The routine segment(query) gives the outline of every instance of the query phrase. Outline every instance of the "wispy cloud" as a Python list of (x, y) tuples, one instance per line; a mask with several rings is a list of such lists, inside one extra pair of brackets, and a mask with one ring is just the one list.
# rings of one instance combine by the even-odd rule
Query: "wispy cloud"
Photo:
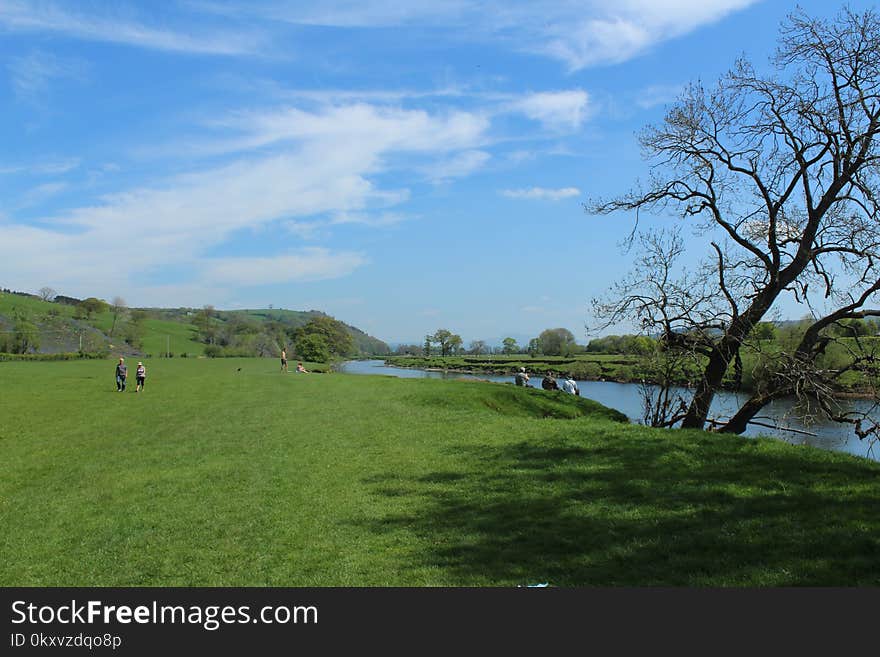
[(595, 65), (621, 62), (644, 53), (654, 45), (685, 34), (753, 4), (756, 0), (621, 0), (612, 4), (599, 0), (560, 3), (547, 0), (452, 0), (441, 3), (430, 0), (411, 0), (405, 3), (388, 0), (326, 0), (317, 4), (274, 0), (256, 3), (239, 0), (192, 0), (181, 4), (190, 23), (213, 24), (211, 19), (234, 20), (236, 31), (193, 31), (151, 25), (112, 3), (103, 4), (101, 13), (89, 13), (80, 6), (73, 12), (66, 3), (47, 1), (4, 0), (0, 5), (0, 27), (13, 31), (36, 31), (56, 33), (71, 37), (166, 51), (216, 55), (271, 54), (270, 44), (282, 34), (284, 24), (361, 29), (381, 27), (415, 26), (455, 33), (458, 38), (493, 42), (507, 48), (560, 59), (571, 72)]
[(25, 192), (18, 204), (19, 209), (27, 207), (37, 206), (68, 189), (69, 185), (64, 182), (54, 182), (39, 185)]
[(291, 253), (269, 257), (234, 257), (208, 260), (203, 263), (202, 275), (204, 279), (214, 284), (243, 286), (314, 281), (343, 277), (351, 273), (368, 262), (363, 254), (352, 252), (332, 252), (326, 249), (313, 247)]
[(436, 183), (446, 182), (452, 179), (464, 177), (483, 167), (492, 158), (488, 152), (481, 150), (468, 150), (459, 153), (450, 158), (439, 161), (425, 168), (428, 179)]
[(41, 51), (33, 51), (27, 55), (12, 58), (8, 64), (12, 86), (16, 97), (20, 100), (31, 102), (41, 102), (50, 90), (50, 85), (53, 79), (68, 79), (81, 80), (85, 79), (87, 66), (81, 60), (63, 60), (49, 53)]
[[(282, 230), (292, 239), (319, 237), (350, 223), (376, 228), (401, 221), (408, 215), (393, 209), (408, 198), (408, 189), (381, 187), (374, 178), (385, 170), (385, 161), (402, 154), (408, 159), (417, 157), (429, 162), (473, 151), (473, 145), (482, 142), (486, 123), (482, 118), (461, 113), (396, 110), (362, 105), (345, 108), (329, 107), (313, 112), (270, 112), (251, 116), (252, 137), (275, 146), (269, 153), (253, 148), (227, 163), (176, 176), (151, 186), (139, 186), (102, 197), (99, 202), (41, 219), (40, 225), (0, 224), (0, 260), (24, 280), (49, 279), (54, 271), (67, 281), (72, 293), (119, 294), (139, 299), (144, 290), (126, 261), (111, 259), (98, 272), (93, 263), (122, 244), (137, 244), (138, 271), (185, 267), (193, 274), (179, 283), (191, 295), (199, 284), (205, 295), (216, 294), (218, 286), (229, 297), (236, 287), (279, 281), (304, 282), (346, 275), (368, 262), (365, 255), (347, 250), (298, 250), (295, 242), (283, 253), (258, 257), (217, 259), (210, 254), (243, 231)], [(167, 303), (184, 303), (186, 299), (163, 287)], [(245, 124), (233, 120), (227, 129), (242, 130)], [(32, 258), (37, 243), (43, 258)], [(105, 289), (111, 280), (115, 289)]]
[(514, 189), (502, 190), (501, 194), (508, 198), (517, 199), (540, 200), (558, 201), (567, 198), (575, 197), (580, 195), (581, 191), (577, 188), (572, 187), (556, 189), (552, 189), (537, 187), (523, 189)]
[(411, 0), (405, 3), (383, 0), (352, 2), (348, 0), (326, 0), (320, 3), (306, 3), (274, 0), (258, 3), (246, 3), (241, 0), (204, 0), (194, 4), (201, 9), (229, 15), (259, 17), (269, 21), (281, 21), (301, 25), (331, 26), (351, 29), (380, 27), (423, 26), (439, 30), (454, 31), (459, 38), (496, 41), (508, 47), (559, 59), (573, 72), (594, 65), (618, 63), (642, 54), (656, 44), (678, 37), (753, 4), (759, 0), (620, 0), (612, 4), (601, 0), (586, 0), (582, 2), (556, 2), (548, 0), (459, 0), (440, 3), (430, 0)]
[(0, 165), (0, 175), (20, 174), (39, 175), (57, 175), (66, 173), (77, 168), (80, 164), (80, 158), (62, 158), (60, 159), (46, 160), (34, 163), (4, 166)]
[[(394, 106), (358, 102), (347, 104), (323, 105), (312, 111), (294, 107), (234, 112), (221, 117), (213, 117), (206, 123), (207, 127), (218, 132), (219, 137), (146, 149), (143, 154), (162, 154), (166, 151), (179, 152), (183, 147), (190, 156), (214, 156), (294, 144), (313, 143), (327, 139), (337, 141), (339, 147), (344, 148), (349, 144), (374, 152), (390, 150), (413, 153), (447, 153), (470, 148), (483, 143), (490, 121), (489, 117), (477, 112), (455, 111), (432, 113), (419, 109), (404, 109)], [(377, 162), (374, 157), (369, 160), (371, 166)]]
[(4, 0), (0, 5), (0, 27), (10, 31), (43, 32), (57, 33), (73, 38), (112, 43), (165, 51), (218, 55), (256, 54), (263, 43), (262, 36), (252, 30), (234, 33), (195, 34), (150, 26), (126, 16), (118, 16), (119, 8), (115, 4), (104, 7), (101, 15), (69, 11), (67, 6), (49, 2), (26, 2), (18, 0)]
[(643, 109), (647, 109), (672, 102), (680, 95), (683, 89), (683, 85), (651, 85), (639, 91), (636, 97), (636, 104)]
[(401, 2), (394, 0), (364, 0), (358, 3), (347, 0), (329, 0), (308, 3), (286, 0), (268, 0), (258, 3), (239, 0), (189, 0), (189, 6), (218, 14), (238, 16), (261, 16), (267, 19), (301, 25), (353, 28), (366, 28), (431, 23), (444, 25), (456, 23), (472, 9), (473, 2), (466, 0), (447, 0), (443, 2), (412, 0)]

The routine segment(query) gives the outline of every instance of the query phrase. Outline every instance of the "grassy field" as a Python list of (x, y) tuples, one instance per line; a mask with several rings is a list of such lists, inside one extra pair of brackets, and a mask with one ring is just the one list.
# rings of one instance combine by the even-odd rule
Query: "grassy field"
[(111, 360), (0, 364), (0, 585), (50, 586), (258, 586), (513, 585), (541, 582), (559, 586), (678, 585), (705, 586), (880, 585), (880, 464), (846, 455), (771, 441), (648, 428), (622, 423), (619, 414), (583, 399), (502, 384), (332, 374), (280, 375), (275, 359), (151, 360), (146, 393), (116, 393)]

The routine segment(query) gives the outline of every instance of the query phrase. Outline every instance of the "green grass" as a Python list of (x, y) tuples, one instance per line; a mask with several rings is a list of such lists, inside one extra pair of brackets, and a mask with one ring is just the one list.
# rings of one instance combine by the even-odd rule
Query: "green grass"
[(5, 293), (0, 293), (0, 315), (12, 315), (14, 311), (22, 311), (31, 314), (42, 315), (47, 314), (50, 309), (56, 308), (62, 314), (66, 316), (72, 316), (73, 312), (71, 307), (60, 304), (55, 304), (30, 297)]
[(172, 321), (156, 319), (146, 319), (144, 323), (144, 333), (142, 351), (155, 356), (166, 353), (166, 346), (170, 346), (171, 353), (175, 356), (185, 353), (192, 355), (201, 355), (204, 351), (204, 344), (198, 341), (197, 328), (193, 325)]
[(710, 586), (879, 585), (880, 577), (880, 464), (842, 454), (775, 442), (692, 432), (655, 430), (619, 422), (619, 415), (588, 400), (502, 384), (347, 375), (282, 375), (275, 359), (177, 359), (150, 361), (146, 393), (115, 393), (112, 361), (0, 364), (0, 586), (239, 586), (512, 585), (547, 581), (552, 585), (677, 585)]
[[(166, 347), (170, 346), (171, 353), (175, 356), (185, 353), (192, 355), (200, 355), (204, 353), (204, 344), (198, 341), (197, 328), (191, 323), (166, 319), (149, 318), (144, 321), (141, 352), (158, 356), (165, 353)], [(74, 317), (75, 307), (59, 303), (53, 303), (19, 295), (3, 293), (0, 296), (0, 316), (5, 316), (11, 320), (15, 311), (25, 311), (32, 319), (51, 331), (53, 335), (58, 331), (52, 328), (54, 312), (60, 318), (70, 319)], [(108, 334), (113, 324), (113, 312), (109, 310), (96, 314), (83, 322)], [(110, 337), (110, 343), (115, 345), (117, 341)], [(126, 351), (131, 349), (125, 346)]]

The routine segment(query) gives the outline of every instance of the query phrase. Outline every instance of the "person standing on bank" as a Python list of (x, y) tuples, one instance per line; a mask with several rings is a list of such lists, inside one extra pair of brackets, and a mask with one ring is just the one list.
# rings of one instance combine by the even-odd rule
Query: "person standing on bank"
[(142, 362), (138, 362), (136, 370), (136, 392), (139, 392), (144, 389), (145, 383), (145, 379), (146, 373), (145, 368)]
[(287, 373), (288, 371), (288, 363), (286, 353), (286, 349), (282, 349), (281, 354), (281, 371)]
[(124, 358), (120, 357), (118, 363), (116, 367), (116, 374), (117, 392), (124, 392), (125, 390), (127, 374), (127, 367), (124, 363)]

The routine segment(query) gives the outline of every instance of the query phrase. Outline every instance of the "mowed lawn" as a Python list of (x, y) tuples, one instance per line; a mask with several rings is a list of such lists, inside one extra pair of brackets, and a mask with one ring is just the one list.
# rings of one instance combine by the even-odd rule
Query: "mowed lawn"
[(558, 586), (676, 585), (709, 586), (879, 585), (880, 577), (880, 463), (774, 441), (652, 429), (621, 423), (616, 414), (585, 400), (502, 384), (330, 374), (280, 374), (276, 359), (175, 359), (149, 361), (147, 391), (116, 393), (112, 361), (0, 363), (0, 586), (510, 586), (543, 582)]

